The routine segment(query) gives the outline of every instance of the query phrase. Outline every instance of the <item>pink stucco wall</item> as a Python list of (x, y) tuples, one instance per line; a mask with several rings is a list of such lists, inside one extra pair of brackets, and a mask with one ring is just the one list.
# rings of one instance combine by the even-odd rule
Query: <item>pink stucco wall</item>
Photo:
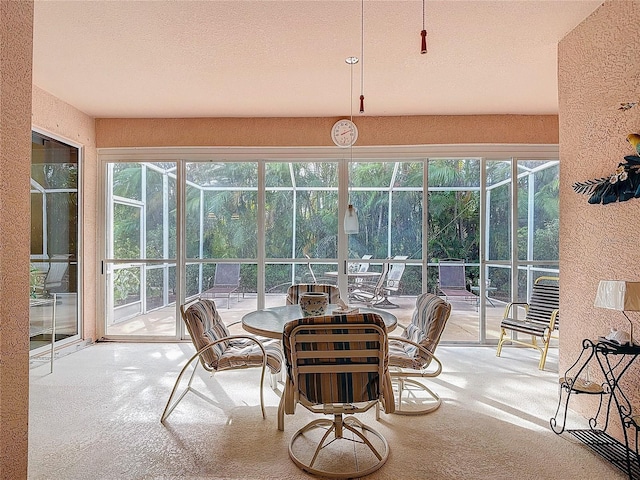
[(27, 477), (28, 439), (29, 365), (28, 361), (29, 343), (29, 243), (24, 240), (30, 236), (30, 197), (29, 188), (31, 145), (30, 124), (32, 51), (33, 2), (28, 1), (18, 2), (1, 0), (0, 5), (0, 243), (0, 341), (0, 479), (18, 479)]
[[(333, 146), (329, 132), (338, 117), (328, 118), (198, 118), (176, 119), (96, 119), (97, 147), (223, 146)], [(553, 115), (470, 115), (459, 116), (353, 117), (359, 129), (358, 145), (396, 145), (501, 143), (540, 144), (558, 144), (558, 117)]]
[[(620, 102), (640, 101), (640, 41), (638, 24), (640, 1), (608, 1), (559, 43), (559, 70), (561, 187), (560, 192), (561, 221), (560, 232), (561, 309), (560, 372), (564, 372), (577, 355), (583, 338), (595, 338), (608, 332), (611, 326), (628, 329), (626, 320), (620, 312), (605, 310), (592, 306), (599, 279), (640, 281), (640, 250), (637, 245), (640, 234), (640, 199), (605, 205), (591, 205), (587, 203), (588, 196), (574, 193), (572, 183), (611, 175), (625, 156), (634, 152), (626, 139), (628, 133), (640, 133), (640, 105), (627, 111), (619, 110)], [(640, 376), (640, 361), (627, 375), (623, 385), (631, 395), (631, 403), (640, 406), (640, 391), (637, 387)], [(636, 313), (629, 313), (636, 325), (637, 338), (640, 339), (640, 316)], [(577, 400), (578, 409), (588, 415), (591, 405)]]

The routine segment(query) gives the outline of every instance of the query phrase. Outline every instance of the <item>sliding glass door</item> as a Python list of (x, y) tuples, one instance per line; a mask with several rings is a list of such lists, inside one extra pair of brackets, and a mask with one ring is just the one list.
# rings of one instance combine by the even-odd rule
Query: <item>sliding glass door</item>
[(282, 303), (282, 295), (292, 283), (337, 283), (338, 233), (338, 162), (325, 160), (319, 161), (292, 160), (286, 162), (274, 161), (265, 162), (264, 249), (265, 306)]
[(30, 347), (36, 354), (53, 342), (70, 341), (79, 338), (79, 299), (80, 285), (78, 262), (79, 238), (79, 197), (78, 182), (80, 149), (37, 132), (32, 132), (31, 196), (31, 256), (30, 279)]
[[(349, 200), (357, 209), (359, 221), (359, 232), (348, 237), (348, 288), (356, 291), (355, 298), (361, 297), (367, 299), (371, 293), (371, 303), (379, 308), (411, 311), (415, 303), (415, 298), (423, 290), (423, 274), (424, 174), (425, 164), (422, 159), (406, 159), (402, 161), (395, 160), (375, 161), (359, 161), (349, 166), (350, 178)], [(384, 263), (390, 264), (386, 279), (374, 274), (383, 274)], [(380, 279), (385, 289), (381, 293), (374, 290)]]
[[(442, 340), (461, 343), (496, 343), (499, 322), (507, 302), (526, 297), (530, 280), (544, 272), (557, 273), (557, 160), (455, 156), (426, 157), (401, 155), (397, 158), (360, 155), (353, 161), (327, 154), (305, 156), (302, 148), (299, 157), (286, 150), (277, 155), (176, 152), (158, 154), (167, 161), (153, 161), (153, 154), (135, 152), (105, 154), (105, 240), (103, 267), (105, 318), (104, 335), (109, 338), (178, 339), (186, 337), (177, 306), (198, 297), (214, 299), (225, 321), (231, 322), (256, 309), (284, 304), (287, 287), (298, 282), (332, 283), (339, 286), (346, 303), (391, 309), (403, 324), (410, 320), (419, 293), (432, 292), (450, 301), (454, 308)], [(443, 288), (442, 266), (452, 261), (463, 270), (455, 295)], [(359, 220), (359, 232), (347, 235), (341, 227), (347, 204), (355, 205)], [(366, 281), (383, 287), (374, 298), (354, 294)]]
[[(481, 160), (477, 158), (433, 158), (428, 160), (428, 235), (429, 281), (430, 291), (440, 295), (452, 304), (452, 321), (444, 332), (442, 340), (469, 343), (478, 342), (482, 334), (480, 320), (479, 297), (474, 287), (479, 284), (480, 246), (481, 237), (480, 220), (480, 202)], [(453, 284), (448, 280), (447, 269), (449, 265), (457, 266), (460, 272), (458, 284)]]
[(105, 257), (101, 263), (105, 285), (105, 336), (174, 338), (177, 334), (176, 309), (177, 287), (176, 211), (177, 205), (176, 162), (138, 162), (132, 163), (107, 163), (106, 168), (106, 214)]

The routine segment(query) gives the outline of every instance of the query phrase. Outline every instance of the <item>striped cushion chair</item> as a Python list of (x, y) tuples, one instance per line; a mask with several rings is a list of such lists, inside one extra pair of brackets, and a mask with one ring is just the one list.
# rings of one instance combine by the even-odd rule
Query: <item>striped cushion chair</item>
[[(389, 337), (389, 363), (391, 378), (397, 385), (398, 397), (396, 403), (396, 414), (423, 414), (431, 412), (437, 409), (441, 403), (439, 396), (424, 384), (408, 377), (434, 378), (442, 372), (442, 365), (440, 361), (435, 355), (435, 351), (451, 311), (451, 304), (437, 296), (429, 293), (423, 293), (417, 297), (416, 304), (411, 323), (405, 327), (398, 325), (404, 329), (400, 337)], [(436, 365), (433, 369), (432, 361)]]
[[(290, 457), (297, 466), (310, 473), (332, 478), (349, 478), (365, 476), (381, 467), (388, 458), (389, 448), (383, 436), (351, 415), (343, 418), (343, 414), (354, 414), (364, 412), (375, 406), (377, 411), (381, 403), (389, 414), (394, 410), (393, 393), (387, 365), (388, 347), (386, 329), (383, 319), (375, 313), (307, 317), (289, 322), (284, 326), (283, 345), (288, 374), (279, 414), (293, 414), (298, 403), (314, 413), (333, 415), (333, 419), (317, 419), (297, 431), (290, 440), (289, 451)], [(310, 444), (307, 432), (320, 428), (320, 440), (315, 449), (307, 449)], [(336, 449), (347, 453), (337, 462)], [(283, 422), (279, 420), (279, 428), (283, 430)], [(332, 449), (323, 449), (332, 442)]]
[(189, 305), (185, 304), (180, 307), (182, 317), (186, 325), (192, 341), (196, 349), (196, 353), (189, 359), (180, 372), (161, 418), (161, 423), (166, 419), (188, 391), (195, 391), (192, 385), (198, 362), (194, 367), (184, 392), (174, 401), (180, 381), (189, 367), (198, 359), (203, 368), (213, 374), (218, 371), (254, 367), (262, 368), (260, 387), (260, 401), (263, 418), (266, 418), (264, 406), (263, 394), (264, 374), (267, 366), (272, 374), (272, 388), (276, 386), (274, 376), (281, 370), (282, 360), (282, 355), (278, 340), (259, 339), (249, 335), (231, 335), (220, 317), (213, 300), (199, 299)]
[(286, 305), (297, 305), (301, 294), (309, 292), (318, 292), (327, 293), (329, 296), (329, 304), (337, 304), (340, 297), (340, 291), (338, 287), (334, 285), (327, 284), (301, 283), (303, 284), (296, 284), (292, 285), (288, 288), (286, 300)]

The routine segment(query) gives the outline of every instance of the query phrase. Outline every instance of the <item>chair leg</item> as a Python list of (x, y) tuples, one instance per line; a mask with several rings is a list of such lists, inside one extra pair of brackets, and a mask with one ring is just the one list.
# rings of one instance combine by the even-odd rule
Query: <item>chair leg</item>
[[(189, 359), (181, 370), (177, 378), (164, 410), (160, 420), (161, 424), (168, 418), (175, 408), (189, 391), (197, 392), (192, 387), (192, 383), (196, 372), (200, 363), (199, 361), (196, 363), (190, 376), (187, 386), (184, 391), (180, 394), (178, 398), (174, 401), (179, 385), (185, 373), (194, 360), (199, 359), (199, 353), (196, 353)], [(264, 404), (263, 392), (265, 369), (264, 363), (261, 370), (260, 389), (260, 403), (263, 419), (266, 419), (266, 414)]]
[(505, 342), (506, 330), (503, 328), (501, 328), (501, 335), (500, 333), (499, 341), (497, 346), (496, 357), (500, 357), (503, 344)]
[(277, 386), (278, 382), (277, 377), (278, 374), (274, 373), (270, 373), (269, 379), (270, 387), (273, 389), (271, 390), (277, 391)]
[[(422, 383), (412, 379), (401, 377), (397, 377), (392, 379), (397, 383), (398, 393), (398, 400), (396, 404), (396, 408), (394, 413), (401, 415), (421, 415), (430, 413), (438, 409), (441, 405), (442, 401), (438, 395)], [(403, 403), (402, 396), (405, 391), (407, 395), (407, 405), (404, 407), (411, 407), (410, 398), (412, 391), (411, 387), (425, 393), (426, 396), (415, 397), (420, 405), (413, 408), (403, 408)]]
[(284, 431), (284, 411), (285, 395), (283, 394), (280, 399), (280, 400), (277, 413), (277, 429), (280, 431)]
[(190, 358), (180, 372), (177, 378), (164, 410), (160, 422), (163, 423), (167, 419), (174, 409), (188, 392), (193, 390), (191, 386), (196, 372), (198, 368), (199, 362), (196, 363), (190, 377), (186, 388), (174, 403), (171, 402), (175, 396), (180, 382), (184, 374), (195, 358), (197, 360), (199, 356), (197, 353)]
[(381, 300), (376, 303), (373, 303), (372, 306), (378, 308), (383, 308), (388, 309), (395, 308), (399, 308), (399, 306), (398, 305), (391, 302), (389, 300), (387, 296), (384, 296)]
[(260, 386), (260, 402), (262, 414), (263, 419), (266, 419), (266, 416), (264, 404), (264, 394), (263, 390), (264, 384), (265, 368), (265, 364), (263, 364), (262, 367), (261, 371)]
[(539, 370), (544, 370), (547, 355), (551, 338), (550, 335), (547, 338), (543, 337), (544, 348), (542, 350), (541, 358), (539, 364)]

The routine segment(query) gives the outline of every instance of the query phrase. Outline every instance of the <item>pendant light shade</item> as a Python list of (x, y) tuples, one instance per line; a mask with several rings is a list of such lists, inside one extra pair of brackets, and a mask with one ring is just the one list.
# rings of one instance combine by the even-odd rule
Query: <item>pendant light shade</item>
[(359, 223), (357, 215), (357, 212), (355, 208), (352, 204), (349, 204), (344, 218), (344, 229), (346, 234), (359, 234)]

